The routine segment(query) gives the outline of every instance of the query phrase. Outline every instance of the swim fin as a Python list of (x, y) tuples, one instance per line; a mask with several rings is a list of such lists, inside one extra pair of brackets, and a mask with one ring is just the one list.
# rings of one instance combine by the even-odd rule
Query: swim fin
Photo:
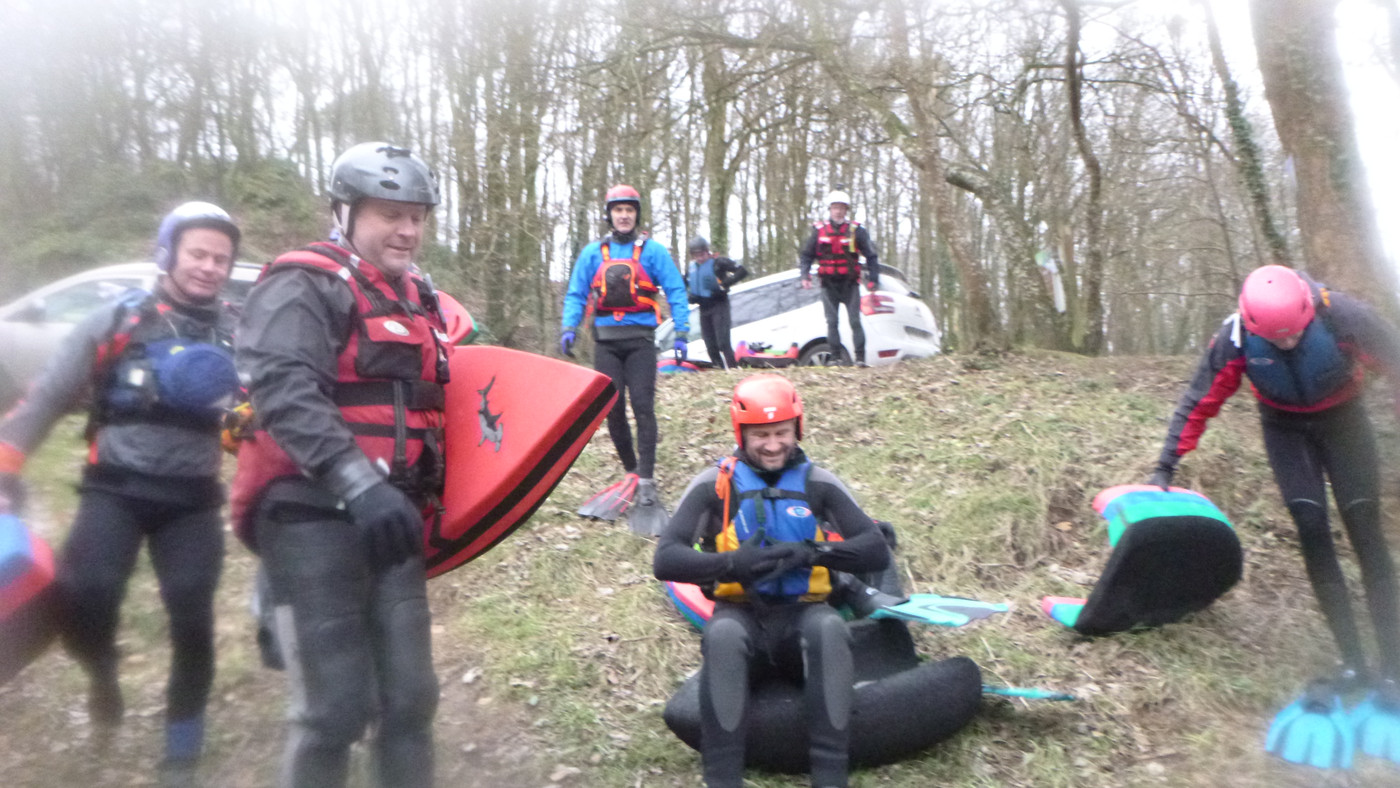
[(669, 515), (661, 502), (657, 493), (654, 480), (646, 479), (637, 482), (634, 504), (627, 513), (628, 525), (632, 533), (643, 536), (659, 536), (665, 529), (669, 521)]
[(1370, 693), (1351, 713), (1356, 746), (1365, 754), (1400, 764), (1400, 689), (1394, 680), (1386, 680)]
[(604, 489), (587, 500), (578, 510), (579, 516), (612, 522), (625, 513), (635, 494), (639, 478), (635, 473), (628, 473), (618, 482)]
[(1266, 736), (1265, 750), (1289, 762), (1325, 769), (1348, 769), (1352, 767), (1355, 745), (1352, 721), (1344, 708), (1334, 683), (1318, 679), (1310, 683), (1301, 696), (1283, 709), (1275, 717)]
[(929, 594), (912, 594), (904, 601), (883, 606), (871, 613), (870, 618), (895, 618), (910, 621), (943, 626), (956, 627), (1009, 610), (1009, 606), (1003, 603), (988, 603), (970, 599)]

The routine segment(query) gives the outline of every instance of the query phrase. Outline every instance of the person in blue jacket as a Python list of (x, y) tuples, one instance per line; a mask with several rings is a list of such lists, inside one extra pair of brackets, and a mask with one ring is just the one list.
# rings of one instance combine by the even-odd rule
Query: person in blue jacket
[[(1393, 388), (1400, 382), (1400, 334), (1361, 302), (1322, 286), (1284, 266), (1272, 265), (1258, 268), (1244, 280), (1238, 308), (1219, 328), (1176, 408), (1151, 483), (1167, 488), (1183, 455), (1195, 448), (1208, 422), (1247, 377), (1258, 404), (1265, 450), (1280, 492), (1296, 526), (1309, 581), (1341, 654), (1341, 667), (1335, 679), (1315, 681), (1298, 708), (1323, 719), (1299, 721), (1288, 708), (1269, 738), (1269, 749), (1293, 761), (1303, 750), (1288, 743), (1289, 727), (1316, 740), (1316, 721), (1325, 727), (1339, 696), (1368, 686), (1375, 691), (1365, 710), (1370, 720), (1360, 726), (1394, 742), (1391, 753), (1400, 753), (1400, 628), (1394, 568), (1381, 525), (1379, 472), (1374, 431), (1360, 398), (1365, 365), (1380, 370)], [(1379, 651), (1378, 671), (1369, 671), (1346, 583), (1335, 549), (1328, 517), (1324, 473), (1357, 559)], [(1338, 731), (1338, 740), (1351, 740), (1351, 731)], [(1356, 714), (1344, 727), (1363, 719)]]
[[(635, 501), (628, 527), (639, 533), (658, 534), (665, 524), (665, 515), (655, 491), (654, 474), (657, 428), (654, 407), (656, 372), (655, 330), (660, 321), (659, 304), (662, 296), (668, 304), (675, 328), (674, 350), (678, 361), (684, 360), (689, 329), (689, 311), (686, 285), (666, 247), (638, 231), (641, 205), (639, 191), (622, 183), (606, 191), (605, 216), (612, 232), (583, 249), (573, 267), (562, 313), (561, 351), (572, 358), (578, 330), (590, 311), (595, 342), (594, 368), (610, 377), (620, 394), (608, 418), (609, 433), (624, 468), (624, 479), (591, 498), (579, 511), (580, 515), (608, 520), (616, 519)], [(626, 414), (628, 398), (638, 427), (635, 448)]]

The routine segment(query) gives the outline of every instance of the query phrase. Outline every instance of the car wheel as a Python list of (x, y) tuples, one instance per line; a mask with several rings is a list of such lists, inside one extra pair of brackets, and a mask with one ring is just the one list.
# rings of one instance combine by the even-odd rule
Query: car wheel
[(840, 361), (844, 356), (844, 351), (839, 355), (833, 354), (828, 343), (823, 341), (814, 344), (805, 349), (799, 356), (798, 363), (804, 366), (826, 366)]

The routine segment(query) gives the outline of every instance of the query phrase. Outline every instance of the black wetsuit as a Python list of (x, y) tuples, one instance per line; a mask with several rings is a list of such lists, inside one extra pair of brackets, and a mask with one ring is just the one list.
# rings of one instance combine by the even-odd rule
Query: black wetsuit
[(1194, 449), (1207, 424), (1247, 375), (1259, 404), (1265, 448), (1278, 486), (1298, 530), (1309, 579), (1347, 667), (1365, 674), (1364, 652), (1328, 524), (1324, 476), (1331, 481), (1334, 498), (1361, 568), (1369, 610), (1379, 643), (1381, 669), (1385, 677), (1400, 678), (1400, 627), (1394, 570), (1381, 527), (1376, 446), (1371, 424), (1360, 401), (1362, 362), (1378, 366), (1392, 383), (1400, 379), (1400, 335), (1361, 303), (1342, 294), (1316, 289), (1317, 315), (1304, 332), (1296, 349), (1281, 351), (1245, 330), (1237, 314), (1226, 320), (1213, 339), (1174, 413), (1158, 466), (1173, 471), (1183, 455)]
[[(854, 678), (849, 631), (836, 609), (825, 602), (718, 602), (703, 635), (700, 701), (705, 784), (713, 788), (742, 785), (749, 689), (760, 676), (775, 674), (803, 679), (808, 712), (813, 785), (845, 786), (847, 782), (849, 727)], [(717, 582), (728, 581), (724, 554), (694, 550), (697, 541), (713, 548), (714, 539), (722, 527), (722, 503), (715, 489), (718, 468), (709, 468), (692, 480), (659, 543), (653, 562), (656, 578), (711, 587)], [(807, 484), (808, 503), (816, 518), (841, 534), (843, 541), (832, 542), (817, 564), (835, 570), (858, 573), (877, 571), (889, 564), (890, 556), (884, 536), (833, 474), (814, 467)], [(766, 483), (776, 483), (782, 471), (760, 474)], [(799, 449), (788, 466), (806, 461)]]
[[(854, 229), (856, 252), (849, 255), (854, 273), (846, 276), (819, 275), (822, 299), (827, 327), (828, 346), (833, 359), (841, 359), (843, 351), (839, 330), (839, 310), (842, 305), (846, 307), (854, 348), (853, 360), (860, 364), (865, 362), (865, 336), (861, 319), (860, 302), (860, 269), (854, 264), (863, 256), (865, 275), (868, 281), (878, 286), (879, 274), (878, 256), (865, 227), (857, 225)], [(811, 274), (810, 269), (818, 254), (818, 238), (822, 224), (818, 224), (800, 251), (799, 264), (801, 279), (808, 280)]]
[[(166, 723), (184, 731), (167, 752), (169, 759), (197, 758), (202, 744), (203, 717), (215, 670), (213, 602), (224, 555), (221, 508), (225, 493), (218, 477), (222, 461), (217, 419), (207, 416), (191, 417), (169, 409), (119, 417), (94, 410), (90, 461), (83, 471), (77, 516), (58, 560), (56, 583), (64, 610), (62, 635), (65, 645), (93, 678), (90, 708), (96, 722), (116, 723), (121, 714), (116, 637), (121, 605), (142, 541), (146, 540), (169, 621), (172, 658), (167, 692)], [(234, 316), (221, 304), (194, 306), (175, 303), (165, 296), (162, 283), (155, 294), (139, 302), (122, 298), (75, 326), (26, 398), (0, 423), (0, 441), (27, 453), (39, 445), (57, 420), (78, 407), (89, 394), (101, 403), (112, 380), (99, 371), (111, 366), (102, 360), (117, 333), (129, 332), (134, 346), (158, 336), (227, 345), (231, 341)], [(125, 322), (133, 314), (141, 317), (134, 327)]]
[(743, 265), (729, 258), (716, 256), (714, 260), (714, 268), (719, 287), (711, 297), (691, 296), (691, 301), (699, 306), (702, 335), (712, 363), (732, 370), (738, 366), (731, 339), (731, 314), (728, 291), (733, 285), (747, 277), (748, 271)]

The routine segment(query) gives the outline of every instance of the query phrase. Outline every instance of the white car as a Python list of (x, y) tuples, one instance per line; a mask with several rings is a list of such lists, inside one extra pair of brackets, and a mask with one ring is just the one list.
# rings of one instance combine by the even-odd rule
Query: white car
[[(732, 320), (731, 339), (736, 349), (742, 341), (753, 347), (757, 342), (781, 353), (797, 343), (799, 365), (824, 365), (832, 358), (832, 349), (828, 346), (820, 286), (815, 281), (811, 289), (801, 289), (796, 268), (736, 284), (729, 293)], [(929, 307), (908, 286), (900, 271), (881, 265), (878, 290), (871, 292), (862, 289), (861, 306), (866, 362), (873, 366), (891, 364), (901, 359), (933, 356), (940, 352), (938, 330)], [(698, 365), (720, 366), (720, 360), (708, 352), (702, 337), (698, 307), (692, 303), (687, 357)], [(670, 358), (675, 335), (673, 322), (668, 319), (656, 331), (658, 354), (661, 359)], [(841, 343), (849, 350), (851, 341), (848, 318), (843, 307), (840, 316)]]
[[(152, 290), (159, 275), (158, 267), (152, 262), (136, 262), (104, 266), (75, 274), (42, 287), (0, 308), (0, 346), (6, 349), (0, 356), (0, 412), (8, 410), (55, 352), (65, 335), (78, 323), (104, 304), (131, 288)], [(262, 270), (260, 265), (237, 263), (222, 296), (230, 302), (241, 303)]]

